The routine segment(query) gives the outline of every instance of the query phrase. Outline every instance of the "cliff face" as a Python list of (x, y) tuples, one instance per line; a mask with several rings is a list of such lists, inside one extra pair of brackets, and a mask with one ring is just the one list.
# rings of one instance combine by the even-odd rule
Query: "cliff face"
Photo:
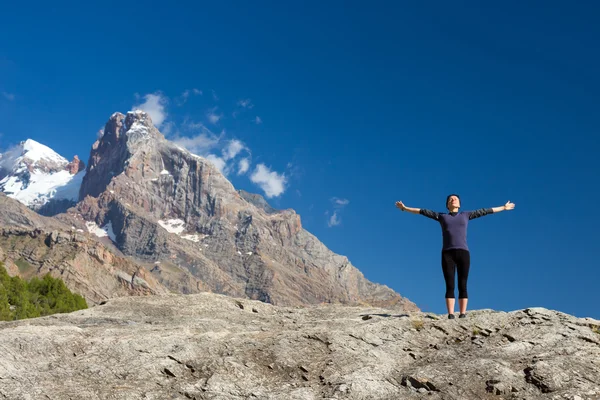
[(112, 299), (104, 305), (68, 314), (0, 324), (2, 351), (0, 355), (0, 395), (7, 399), (52, 397), (62, 399), (134, 399), (139, 398), (172, 399), (403, 399), (407, 398), (450, 399), (600, 399), (600, 321), (575, 317), (551, 310), (536, 308), (506, 312), (483, 310), (470, 312), (466, 319), (449, 320), (443, 316), (401, 310), (328, 305), (309, 307), (280, 307), (254, 301), (204, 293), (196, 295), (147, 296)]

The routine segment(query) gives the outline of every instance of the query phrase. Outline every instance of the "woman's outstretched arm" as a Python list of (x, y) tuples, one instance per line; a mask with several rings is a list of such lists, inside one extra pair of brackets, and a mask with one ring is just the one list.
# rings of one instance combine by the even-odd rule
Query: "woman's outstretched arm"
[(420, 213), (420, 209), (418, 208), (414, 208), (405, 206), (402, 201), (397, 201), (395, 204), (397, 208), (398, 208), (402, 211), (407, 211), (411, 213), (418, 214)]
[(503, 206), (496, 207), (490, 208), (483, 208), (473, 211), (469, 213), (469, 218), (470, 220), (491, 214), (496, 213), (507, 210), (511, 210), (515, 208), (515, 204), (509, 201)]
[(503, 206), (497, 207), (493, 207), (492, 210), (495, 213), (507, 210), (511, 210), (514, 209), (515, 205), (515, 204), (509, 201)]
[(403, 211), (407, 211), (414, 214), (420, 214), (433, 219), (438, 220), (439, 216), (439, 214), (430, 210), (417, 208), (408, 207), (404, 205), (402, 201), (398, 201), (395, 203), (397, 207)]

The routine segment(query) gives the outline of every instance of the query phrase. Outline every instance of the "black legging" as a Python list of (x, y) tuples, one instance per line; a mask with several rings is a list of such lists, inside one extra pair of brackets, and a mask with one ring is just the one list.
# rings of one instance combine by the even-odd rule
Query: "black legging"
[(467, 283), (470, 266), (470, 255), (469, 251), (462, 249), (451, 249), (442, 252), (442, 268), (446, 285), (446, 298), (455, 298), (454, 290), (455, 286), (455, 272), (457, 269), (458, 275), (458, 279), (459, 299), (468, 298), (467, 287)]

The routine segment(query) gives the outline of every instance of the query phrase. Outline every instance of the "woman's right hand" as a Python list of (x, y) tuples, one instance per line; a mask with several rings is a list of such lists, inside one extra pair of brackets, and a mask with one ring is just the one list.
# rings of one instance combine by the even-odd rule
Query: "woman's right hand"
[(406, 209), (406, 206), (404, 205), (402, 201), (398, 201), (395, 203), (396, 207), (397, 207), (403, 211), (407, 210)]

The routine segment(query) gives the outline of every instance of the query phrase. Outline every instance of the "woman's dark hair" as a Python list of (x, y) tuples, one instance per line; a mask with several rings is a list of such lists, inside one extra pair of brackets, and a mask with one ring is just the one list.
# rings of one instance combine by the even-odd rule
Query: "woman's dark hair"
[(450, 197), (455, 196), (460, 200), (460, 196), (457, 194), (450, 194), (447, 196), (446, 203), (446, 207), (448, 210), (448, 202), (450, 198)]

